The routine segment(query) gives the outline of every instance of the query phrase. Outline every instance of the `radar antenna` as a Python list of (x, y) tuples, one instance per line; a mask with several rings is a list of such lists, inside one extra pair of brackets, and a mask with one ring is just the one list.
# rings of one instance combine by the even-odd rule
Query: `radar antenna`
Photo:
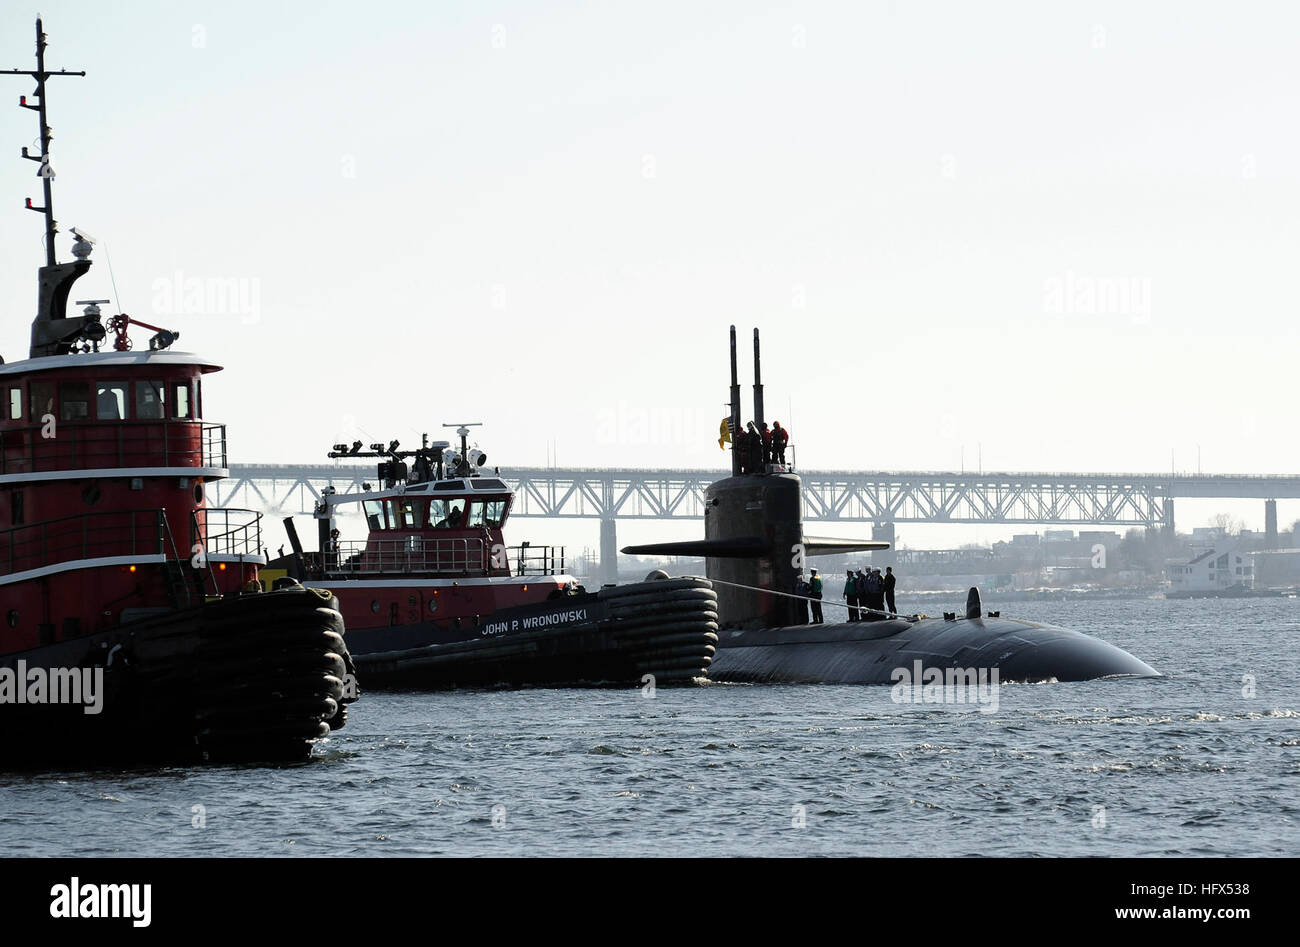
[(469, 449), (467, 441), (470, 427), (482, 426), (482, 422), (459, 422), (449, 424), (443, 423), (444, 428), (455, 428), (457, 433), (460, 437), (460, 450), (459, 454), (454, 453), (446, 458), (448, 468), (454, 471), (456, 476), (461, 477), (476, 476), (475, 469), (484, 465), (487, 459), (487, 454), (477, 448)]

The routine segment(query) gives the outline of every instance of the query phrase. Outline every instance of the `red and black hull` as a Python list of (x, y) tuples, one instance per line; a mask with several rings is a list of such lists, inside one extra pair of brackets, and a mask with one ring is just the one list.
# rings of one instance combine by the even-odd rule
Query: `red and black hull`
[(427, 622), (355, 630), (351, 642), (360, 683), (369, 689), (522, 686), (631, 686), (684, 684), (706, 675), (717, 643), (717, 597), (707, 579), (670, 579), (602, 589), (598, 592), (563, 596), (539, 604), (501, 609), (479, 619), (450, 625)]
[(0, 757), (5, 767), (284, 762), (308, 759), (314, 743), (344, 723), (347, 703), (356, 697), (351, 658), (344, 643), (342, 619), (330, 594), (296, 587), (280, 591), (231, 597), (126, 625), (105, 632), (0, 657), (0, 669), (79, 669), (102, 671), (102, 702), (98, 713), (87, 713), (85, 704), (0, 702)]

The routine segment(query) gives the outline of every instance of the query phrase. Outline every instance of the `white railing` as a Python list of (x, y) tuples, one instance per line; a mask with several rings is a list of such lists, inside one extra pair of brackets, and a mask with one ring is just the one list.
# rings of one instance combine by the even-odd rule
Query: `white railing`
[(417, 536), (398, 539), (339, 543), (337, 550), (325, 550), (325, 571), (330, 574), (410, 573), (487, 574), (490, 558), (490, 547), (480, 538), (423, 539)]

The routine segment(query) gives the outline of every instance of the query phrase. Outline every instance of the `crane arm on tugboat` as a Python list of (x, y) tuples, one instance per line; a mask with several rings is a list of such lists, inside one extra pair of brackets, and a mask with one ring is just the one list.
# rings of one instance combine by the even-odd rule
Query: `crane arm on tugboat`
[(158, 327), (131, 317), (124, 312), (110, 318), (108, 328), (115, 333), (114, 347), (115, 351), (128, 351), (134, 346), (128, 334), (129, 327), (133, 324), (157, 333), (150, 339), (149, 350), (156, 351), (168, 348), (181, 336), (179, 332)]

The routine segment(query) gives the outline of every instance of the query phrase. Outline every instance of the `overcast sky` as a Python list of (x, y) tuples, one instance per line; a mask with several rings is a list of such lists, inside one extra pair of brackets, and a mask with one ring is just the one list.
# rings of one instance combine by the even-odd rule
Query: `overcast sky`
[[(78, 2), (41, 1), (52, 66), (87, 70), (88, 78), (51, 80), (57, 217), (98, 237), (97, 263), (74, 298), (115, 298), (129, 314), (181, 331), (180, 349), (207, 354), (227, 369), (207, 382), (206, 413), (228, 424), (232, 463), (318, 461), (335, 440), (399, 438), (410, 445), (445, 422), (484, 421), (479, 440), (495, 464), (559, 465), (725, 467), (716, 436), (727, 395), (727, 325), (739, 326), (747, 398), (750, 328), (763, 330), (768, 413), (789, 426), (804, 468), (1167, 471), (1204, 471), (1293, 473), (1300, 465), (1294, 426), (1300, 233), (1297, 12), (1292, 4), (768, 3)], [(36, 139), (35, 115), (12, 106), (0, 115), (0, 353), (10, 362), (25, 355), (41, 252), (40, 218), (21, 209), (39, 184), (17, 150)], [(0, 11), (0, 65), (29, 66), (35, 8), (10, 1)], [(10, 104), (31, 84), (5, 76)]]

